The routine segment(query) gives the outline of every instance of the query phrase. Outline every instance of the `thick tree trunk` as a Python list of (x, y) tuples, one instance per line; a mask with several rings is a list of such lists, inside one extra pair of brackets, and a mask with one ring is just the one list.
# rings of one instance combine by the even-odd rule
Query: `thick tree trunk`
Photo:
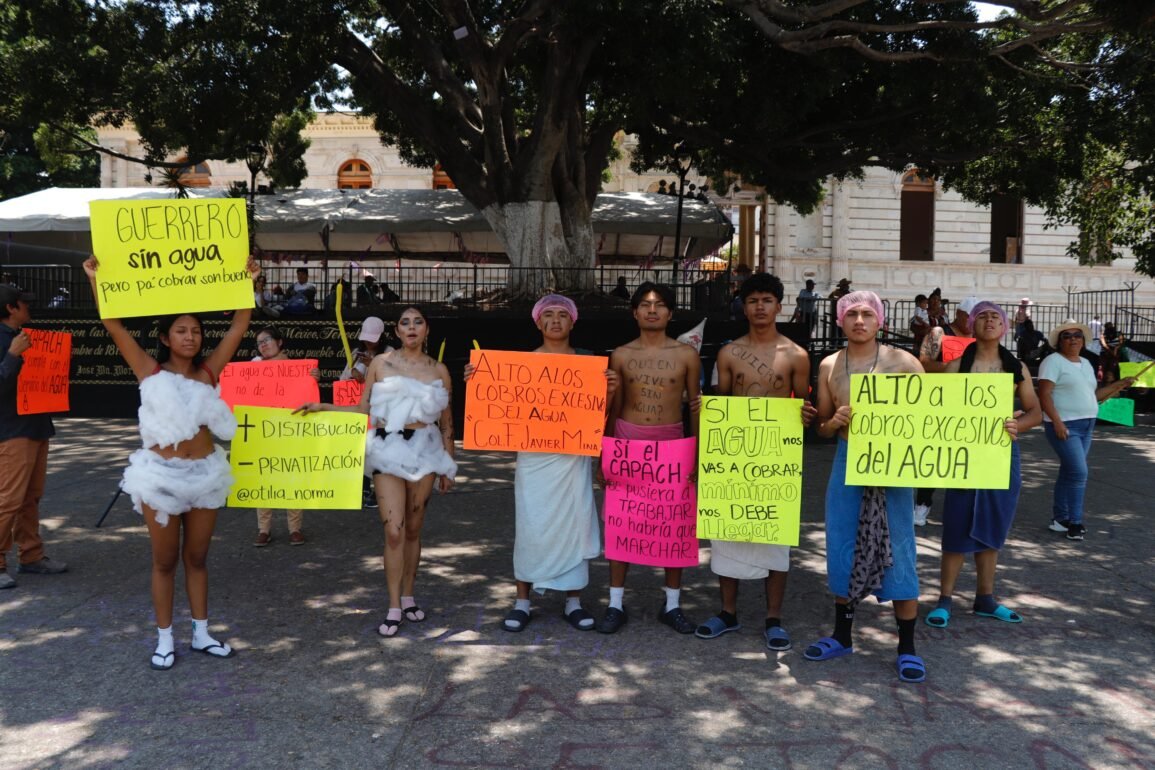
[(549, 290), (571, 293), (591, 291), (594, 284), (592, 268), (595, 260), (595, 244), (589, 208), (582, 201), (564, 206), (555, 201), (530, 201), (486, 206), (482, 211), (505, 249), (511, 264), (508, 290), (515, 296), (537, 297)]

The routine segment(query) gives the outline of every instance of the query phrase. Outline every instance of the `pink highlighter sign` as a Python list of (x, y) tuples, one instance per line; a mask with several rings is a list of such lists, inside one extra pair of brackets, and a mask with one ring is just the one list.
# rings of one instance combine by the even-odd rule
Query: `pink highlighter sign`
[(696, 490), (692, 477), (696, 467), (696, 438), (665, 441), (646, 441), (603, 438), (602, 467), (605, 480), (605, 552), (608, 559), (660, 567), (690, 567), (699, 565), (698, 544), (696, 529)]

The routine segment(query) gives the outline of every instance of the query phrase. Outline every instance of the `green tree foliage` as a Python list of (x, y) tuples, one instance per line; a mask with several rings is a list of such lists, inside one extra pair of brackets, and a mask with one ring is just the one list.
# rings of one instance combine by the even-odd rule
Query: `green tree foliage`
[(307, 169), (303, 155), (311, 144), (311, 140), (304, 138), (302, 132), (313, 119), (313, 113), (305, 110), (297, 110), (286, 115), (278, 116), (272, 124), (266, 146), (267, 150), (267, 157), (264, 170), (274, 188), (298, 188), (307, 175)]
[[(547, 268), (511, 289), (532, 293), (544, 287), (583, 288), (566, 269), (592, 265), (596, 253), (589, 213), (619, 128), (640, 135), (639, 165), (658, 164), (679, 141), (694, 149), (706, 172), (734, 172), (764, 185), (775, 199), (806, 209), (816, 204), (826, 177), (855, 175), (867, 164), (920, 165), (980, 200), (997, 192), (1017, 192), (1092, 225), (1076, 205), (1152, 189), (1132, 165), (1150, 169), (1150, 0), (1004, 0), (1008, 17), (983, 23), (962, 0), (436, 0), (418, 3), (401, 0), (124, 0), (120, 2), (0, 0), (0, 67), (12, 96), (0, 106), (0, 115), (76, 133), (75, 127), (133, 121), (144, 141), (148, 161), (158, 163), (179, 149), (191, 160), (239, 157), (250, 143), (269, 143), (277, 116), (291, 116), (306, 103), (324, 107), (337, 97), (373, 116), (383, 141), (396, 146), (405, 160), (428, 166), (437, 160), (489, 221), (515, 265)], [(1135, 238), (1119, 219), (1102, 219), (1094, 243)], [(1144, 111), (1134, 127), (1149, 129), (1140, 140), (1122, 117), (1130, 107)], [(1086, 187), (1087, 174), (1111, 172), (1112, 187)]]
[(8, 199), (51, 187), (66, 187), (97, 186), (99, 182), (99, 161), (94, 153), (82, 155), (59, 155), (50, 148), (41, 149), (38, 135), (25, 124), (0, 123), (0, 199)]

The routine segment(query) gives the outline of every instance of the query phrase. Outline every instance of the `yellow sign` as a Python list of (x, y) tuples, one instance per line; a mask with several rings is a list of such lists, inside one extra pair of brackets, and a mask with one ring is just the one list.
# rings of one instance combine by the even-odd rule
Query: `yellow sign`
[(294, 415), (289, 409), (237, 405), (234, 411), (238, 424), (238, 430), (232, 442), (230, 460), (235, 481), (227, 503), (233, 507), (309, 509), (360, 509), (367, 425), (365, 415), (358, 413), (326, 412)]
[(800, 399), (705, 396), (701, 401), (697, 495), (697, 537), (719, 540), (786, 545), (798, 545), (802, 491), (803, 430)]
[(1140, 362), (1136, 363), (1128, 362), (1121, 362), (1119, 366), (1121, 378), (1134, 377), (1136, 379), (1133, 387), (1143, 387), (1150, 388), (1155, 387), (1155, 369), (1150, 362)]
[(1014, 387), (1012, 374), (902, 374), (856, 374), (851, 376), (851, 409), (846, 484), (861, 486), (978, 489), (1008, 489), (1010, 483), (1011, 441), (1003, 425), (1013, 414)]
[(92, 200), (90, 210), (93, 252), (100, 263), (96, 281), (101, 317), (110, 318), (164, 315), (180, 312), (220, 311), (253, 306), (253, 286), (246, 267), (249, 252), (245, 202), (241, 199)]

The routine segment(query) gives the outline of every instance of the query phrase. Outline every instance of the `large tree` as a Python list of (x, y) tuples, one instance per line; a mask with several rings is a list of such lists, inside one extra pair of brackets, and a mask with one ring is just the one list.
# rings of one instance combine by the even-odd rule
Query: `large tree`
[[(968, 3), (951, 0), (826, 0), (811, 2), (680, 0), (352, 0), (204, 0), (126, 0), (116, 3), (58, 0), (35, 3), (0, 0), (7, 44), (0, 68), (34, 89), (60, 82), (66, 91), (38, 101), (34, 90), (19, 88), (10, 107), (28, 119), (64, 127), (133, 120), (154, 160), (181, 149), (191, 158), (237, 157), (249, 143), (268, 135), (274, 118), (311, 101), (322, 106), (339, 98), (373, 115), (382, 137), (412, 163), (440, 164), (492, 225), (514, 266), (541, 269), (515, 273), (514, 290), (533, 294), (546, 286), (581, 289), (596, 255), (589, 214), (618, 129), (627, 128), (643, 137), (639, 163), (657, 163), (679, 143), (693, 147), (707, 170), (735, 170), (764, 184), (775, 198), (804, 208), (815, 204), (826, 176), (854, 174), (870, 162), (898, 166), (913, 161), (937, 171), (1010, 145), (1004, 129), (1026, 121), (1015, 95), (1025, 89), (1040, 104), (1058, 88), (1072, 104), (1070, 79), (1040, 75), (1040, 70), (1080, 71), (1057, 55), (1071, 39), (1103, 41), (1119, 1), (1080, 16), (1077, 2), (1013, 0), (1019, 21), (980, 23)], [(1064, 114), (1085, 120), (1082, 107)]]

